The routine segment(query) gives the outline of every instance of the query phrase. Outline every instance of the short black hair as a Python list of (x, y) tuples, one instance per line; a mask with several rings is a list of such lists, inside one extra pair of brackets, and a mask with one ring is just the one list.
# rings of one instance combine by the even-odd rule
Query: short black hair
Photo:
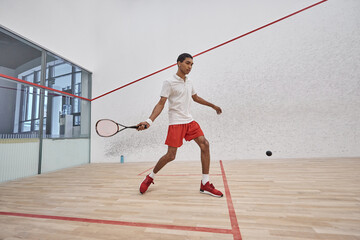
[(177, 59), (177, 62), (183, 62), (186, 58), (190, 58), (193, 59), (193, 58), (190, 54), (186, 53), (182, 53), (182, 55), (181, 53)]

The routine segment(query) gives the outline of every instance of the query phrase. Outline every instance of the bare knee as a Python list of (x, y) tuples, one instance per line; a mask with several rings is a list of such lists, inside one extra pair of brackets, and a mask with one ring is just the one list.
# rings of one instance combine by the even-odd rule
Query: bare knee
[(206, 139), (201, 143), (199, 144), (202, 151), (209, 151), (210, 144), (209, 143)]
[(173, 161), (176, 157), (176, 152), (168, 152), (166, 155), (168, 162)]

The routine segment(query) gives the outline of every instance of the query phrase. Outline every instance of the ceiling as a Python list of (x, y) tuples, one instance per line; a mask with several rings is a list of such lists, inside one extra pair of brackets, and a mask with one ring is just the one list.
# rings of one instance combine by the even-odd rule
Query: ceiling
[(41, 51), (31, 47), (20, 41), (0, 31), (0, 66), (7, 67), (5, 68), (15, 69), (20, 66), (28, 62), (41, 56)]

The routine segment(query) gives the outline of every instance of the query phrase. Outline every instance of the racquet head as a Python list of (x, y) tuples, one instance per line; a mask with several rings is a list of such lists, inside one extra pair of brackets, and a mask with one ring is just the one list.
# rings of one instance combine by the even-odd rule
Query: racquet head
[(111, 120), (107, 119), (102, 119), (96, 122), (95, 128), (98, 135), (102, 137), (109, 137), (115, 135), (119, 130), (118, 124), (115, 122)]

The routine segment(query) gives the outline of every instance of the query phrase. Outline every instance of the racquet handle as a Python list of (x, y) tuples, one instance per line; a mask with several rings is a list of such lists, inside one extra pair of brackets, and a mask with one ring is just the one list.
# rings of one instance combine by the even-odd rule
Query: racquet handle
[[(127, 128), (133, 128), (137, 129), (139, 127), (135, 126), (131, 126)], [(147, 125), (144, 125), (144, 128), (147, 129)]]

